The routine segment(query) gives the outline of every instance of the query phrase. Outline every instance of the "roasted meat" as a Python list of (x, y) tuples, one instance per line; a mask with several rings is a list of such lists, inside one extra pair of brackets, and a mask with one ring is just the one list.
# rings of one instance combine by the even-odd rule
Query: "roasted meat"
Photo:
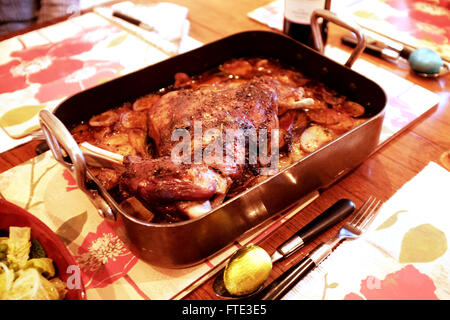
[(173, 85), (96, 116), (72, 130), (77, 142), (87, 142), (125, 156), (123, 166), (115, 169), (93, 169), (94, 174), (110, 190), (116, 190), (119, 199), (128, 209), (132, 198), (133, 209), (138, 198), (150, 211), (137, 216), (146, 216), (145, 221), (176, 221), (201, 216), (223, 202), (266, 178), (260, 173), (268, 165), (258, 152), (256, 159), (250, 151), (251, 132), (256, 133), (258, 140), (260, 131), (267, 133), (266, 154), (270, 154), (269, 146), (276, 141), (279, 152), (279, 169), (291, 164), (364, 121), (364, 107), (329, 89), (320, 82), (310, 80), (299, 72), (285, 67), (274, 60), (254, 58), (227, 61), (218, 68), (193, 77), (181, 72), (176, 74)]
[(127, 156), (124, 161), (126, 169), (120, 180), (120, 185), (123, 190), (136, 195), (148, 202), (169, 203), (174, 201), (191, 200), (208, 200), (216, 194), (225, 194), (229, 181), (219, 173), (202, 164), (196, 165), (175, 164), (169, 157), (165, 157), (154, 159), (143, 159), (139, 157)]
[(217, 197), (223, 199), (228, 189), (230, 183), (229, 179), (216, 171), (203, 164), (196, 165), (176, 164), (168, 157), (164, 157), (153, 159), (143, 159), (139, 157), (129, 156), (123, 161), (126, 169), (120, 180), (120, 188), (130, 194), (134, 195), (145, 203), (151, 208), (156, 211), (164, 210), (175, 218), (181, 213), (193, 218), (206, 212), (200, 208), (207, 208), (207, 212), (211, 209), (211, 205), (210, 201)]
[[(228, 81), (218, 86), (214, 85), (207, 86), (196, 89), (188, 89), (173, 91), (162, 96), (149, 112), (149, 136), (154, 140), (158, 156), (170, 156), (174, 147), (180, 141), (173, 141), (172, 137), (175, 130), (184, 128), (192, 140), (191, 146), (194, 146), (195, 128), (195, 121), (202, 125), (200, 129), (205, 132), (211, 129), (218, 129), (224, 137), (227, 130), (265, 129), (269, 132), (278, 128), (277, 105), (276, 100), (277, 94), (274, 88), (275, 81), (266, 77), (262, 77), (243, 83)], [(202, 140), (202, 150), (213, 141), (204, 136)], [(224, 151), (233, 150), (233, 146), (224, 143)]]
[[(225, 137), (231, 128), (234, 133), (250, 129), (271, 131), (278, 128), (276, 93), (274, 89), (274, 80), (266, 77), (261, 77), (243, 83), (230, 81), (217, 86), (210, 85), (173, 91), (162, 96), (152, 107), (148, 115), (149, 136), (154, 142), (158, 158), (139, 160), (130, 157), (125, 164), (127, 169), (120, 182), (120, 188), (130, 193), (136, 195), (151, 207), (159, 207), (163, 202), (167, 207), (170, 202), (183, 201), (208, 201), (214, 199), (224, 199), (227, 191), (233, 180), (239, 180), (245, 173), (248, 167), (244, 160), (248, 157), (245, 150), (240, 150), (236, 145), (236, 139), (221, 139), (224, 143), (219, 145), (221, 157), (216, 154), (211, 154), (212, 162), (195, 164), (195, 140), (198, 135), (196, 124), (201, 125), (200, 130), (206, 132), (213, 128), (218, 136), (208, 138), (201, 134), (198, 142), (201, 155), (221, 137)], [(188, 153), (185, 163), (174, 164), (172, 154), (179, 141), (174, 141), (173, 134), (178, 129), (182, 129), (188, 138)], [(192, 208), (186, 204), (182, 209), (184, 214), (192, 217)], [(224, 161), (226, 154), (232, 154), (231, 161)], [(242, 161), (235, 155), (242, 151)]]

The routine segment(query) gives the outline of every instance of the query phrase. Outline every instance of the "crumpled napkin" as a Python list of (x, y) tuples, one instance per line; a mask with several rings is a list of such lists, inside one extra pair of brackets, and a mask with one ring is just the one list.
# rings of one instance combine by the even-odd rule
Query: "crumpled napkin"
[[(169, 54), (177, 54), (185, 51), (185, 41), (187, 40), (190, 26), (190, 23), (187, 18), (188, 14), (188, 9), (182, 6), (166, 2), (162, 2), (152, 5), (143, 5), (135, 4), (129, 1), (125, 1), (113, 5), (109, 7), (100, 7), (95, 9), (95, 12), (112, 21), (119, 24), (124, 28), (130, 31)], [(113, 16), (113, 11), (118, 11), (141, 21), (155, 29), (152, 31), (148, 31), (121, 19)], [(193, 47), (190, 44), (189, 48)]]
[(333, 300), (348, 299), (426, 300), (431, 299), (450, 299), (450, 252), (447, 247), (450, 236), (450, 202), (448, 190), (450, 190), (450, 172), (435, 163), (431, 162), (416, 176), (397, 191), (395, 195), (384, 204), (370, 228), (360, 239), (344, 241), (319, 267), (314, 270), (283, 298), (286, 299), (329, 299)]

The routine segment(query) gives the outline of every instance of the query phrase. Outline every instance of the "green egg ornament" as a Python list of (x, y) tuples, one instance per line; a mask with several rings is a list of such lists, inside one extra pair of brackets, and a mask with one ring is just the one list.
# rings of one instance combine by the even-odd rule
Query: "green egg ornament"
[(411, 68), (416, 72), (422, 73), (433, 74), (439, 73), (443, 65), (443, 60), (438, 54), (431, 50), (426, 48), (420, 48), (411, 53), (409, 57), (409, 63)]

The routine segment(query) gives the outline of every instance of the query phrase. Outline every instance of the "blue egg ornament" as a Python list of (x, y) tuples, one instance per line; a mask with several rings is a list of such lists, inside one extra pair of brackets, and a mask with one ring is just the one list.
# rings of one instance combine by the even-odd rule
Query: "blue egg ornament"
[(443, 60), (438, 54), (431, 50), (427, 48), (420, 48), (411, 53), (408, 60), (411, 68), (416, 72), (422, 73), (433, 74), (439, 73), (443, 65)]

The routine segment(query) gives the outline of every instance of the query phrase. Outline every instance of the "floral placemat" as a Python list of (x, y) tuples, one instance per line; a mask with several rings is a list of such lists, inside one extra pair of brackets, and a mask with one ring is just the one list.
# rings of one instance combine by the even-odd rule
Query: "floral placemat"
[(196, 266), (182, 269), (169, 269), (152, 266), (134, 256), (127, 248), (127, 239), (120, 224), (102, 219), (88, 198), (78, 187), (71, 173), (64, 167), (55, 161), (51, 153), (47, 152), (0, 175), (0, 192), (5, 199), (25, 209), (40, 219), (62, 239), (79, 264), (88, 299), (180, 299), (219, 270), (228, 257), (244, 244), (259, 242), (295, 215), (305, 206), (317, 198), (317, 193), (302, 200), (300, 205), (284, 213), (274, 216), (257, 228), (249, 231), (236, 240), (233, 244), (225, 248), (212, 257)]
[(0, 88), (0, 126), (12, 137), (22, 137), (31, 131), (38, 128), (37, 115), (40, 110), (46, 107), (50, 108), (54, 107), (65, 98), (80, 91), (164, 59), (167, 55), (94, 13), (88, 13), (57, 24), (8, 39), (0, 43), (0, 80), (2, 84)]
[(286, 295), (284, 299), (309, 299), (352, 300), (356, 299), (379, 300), (419, 300), (450, 299), (450, 252), (448, 248), (450, 236), (450, 205), (448, 195), (450, 188), (450, 172), (435, 163), (431, 162), (416, 176), (395, 193), (381, 208), (370, 229), (358, 240), (348, 240), (340, 245), (319, 267), (314, 270), (290, 292)]
[(366, 0), (359, 1), (346, 9), (346, 13), (350, 14), (355, 21), (362, 26), (389, 38), (398, 41), (415, 48), (426, 47), (435, 51), (445, 60), (450, 61), (450, 9), (449, 2), (445, 0), (429, 1), (431, 0)]
[[(444, 59), (450, 62), (450, 8), (447, 0), (438, 0), (434, 1), (426, 0), (341, 0), (331, 2), (331, 11), (337, 13), (341, 16), (353, 20), (365, 29), (415, 48), (426, 47), (435, 51)], [(249, 17), (270, 27), (279, 30), (283, 29), (284, 5), (284, 0), (277, 0), (258, 8), (248, 13)]]
[[(3, 143), (0, 146), (0, 153), (30, 140), (29, 133), (39, 129), (38, 114), (41, 109), (46, 108), (52, 110), (66, 98), (83, 90), (163, 60), (172, 55), (190, 50), (202, 44), (188, 36), (190, 22), (186, 19), (187, 9), (180, 6), (160, 3), (146, 9), (148, 14), (156, 11), (167, 15), (168, 10), (177, 9), (181, 13), (166, 20), (168, 24), (176, 22), (183, 27), (177, 53), (163, 50), (157, 35), (149, 33), (125, 22), (116, 21), (104, 13), (111, 8), (96, 8), (103, 14), (93, 12), (73, 17), (63, 22), (14, 37), (0, 42), (0, 138)], [(125, 1), (116, 5), (123, 5), (130, 10)], [(142, 6), (136, 9), (142, 10)]]
[[(188, 9), (182, 6), (166, 2), (159, 2), (151, 5), (143, 4), (136, 4), (130, 1), (123, 1), (110, 6), (94, 8), (94, 11), (105, 18), (143, 40), (153, 45), (170, 56), (184, 52), (199, 46), (203, 44), (188, 36), (190, 27), (190, 23), (187, 18), (188, 14)], [(114, 11), (122, 13), (137, 19), (148, 25), (153, 30), (146, 30), (124, 20), (113, 16)]]

